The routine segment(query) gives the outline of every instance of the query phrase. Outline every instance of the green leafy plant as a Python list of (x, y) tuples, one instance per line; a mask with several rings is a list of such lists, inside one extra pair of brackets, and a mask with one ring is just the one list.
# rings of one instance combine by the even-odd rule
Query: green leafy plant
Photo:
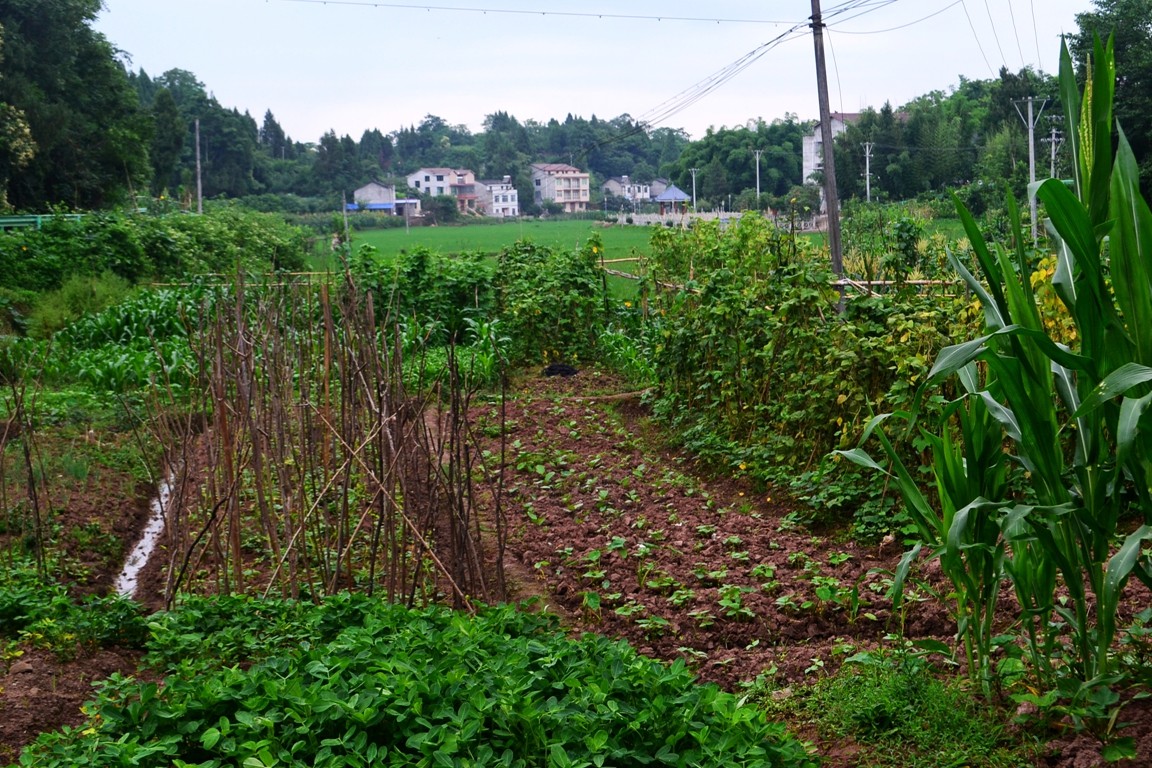
[[(361, 597), (339, 596), (315, 606), (287, 601), (224, 600), (222, 612), (198, 602), (183, 619), (178, 611), (154, 618), (157, 645), (176, 640), (181, 656), (162, 648), (163, 686), (115, 676), (101, 686), (85, 726), (44, 735), (21, 756), (21, 765), (57, 768), (83, 763), (98, 766), (133, 764), (145, 768), (240, 765), (343, 766), (468, 764), (473, 765), (619, 765), (657, 761), (670, 766), (764, 766), (809, 768), (815, 765), (802, 745), (755, 709), (713, 686), (698, 686), (682, 661), (667, 665), (639, 656), (625, 644), (589, 634), (576, 641), (565, 638), (552, 618), (504, 607), (469, 616), (436, 608), (414, 612)], [(241, 665), (228, 661), (250, 651), (249, 662)], [(658, 622), (651, 623), (652, 632), (665, 631)]]

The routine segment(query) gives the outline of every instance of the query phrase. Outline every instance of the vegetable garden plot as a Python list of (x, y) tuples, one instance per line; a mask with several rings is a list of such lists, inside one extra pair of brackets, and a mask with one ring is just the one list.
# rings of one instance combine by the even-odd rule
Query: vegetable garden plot
[[(620, 416), (616, 403), (580, 397), (586, 391), (606, 391), (619, 382), (586, 370), (572, 378), (531, 379), (509, 400), (503, 437), (505, 506), (509, 522), (509, 554), (534, 572), (579, 628), (627, 638), (643, 651), (664, 658), (684, 658), (705, 678), (730, 687), (775, 668), (790, 678), (833, 667), (846, 656), (903, 629), (909, 637), (946, 639), (953, 631), (943, 607), (931, 597), (941, 586), (935, 575), (913, 582), (902, 608), (894, 611), (888, 594), (901, 553), (899, 544), (871, 547), (814, 536), (791, 524), (787, 500), (756, 493), (740, 482), (698, 479), (690, 459), (661, 452), (635, 433), (642, 421)], [(476, 419), (488, 435), (499, 435), (496, 410)], [(500, 437), (491, 437), (485, 447), (496, 456), (501, 449)]]

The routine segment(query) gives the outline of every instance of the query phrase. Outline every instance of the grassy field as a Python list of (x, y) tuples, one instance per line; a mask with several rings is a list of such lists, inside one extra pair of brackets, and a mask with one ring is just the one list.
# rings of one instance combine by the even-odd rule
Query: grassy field
[(370, 244), (384, 254), (396, 254), (416, 246), (422, 245), (440, 253), (456, 253), (466, 251), (477, 251), (493, 254), (519, 240), (529, 240), (539, 244), (562, 248), (574, 249), (584, 244), (593, 233), (599, 233), (605, 246), (605, 258), (609, 260), (628, 258), (638, 253), (648, 254), (650, 230), (644, 227), (606, 226), (596, 221), (540, 221), (528, 220), (501, 224), (466, 226), (417, 227), (409, 230), (400, 229), (372, 230), (353, 233), (353, 245)]

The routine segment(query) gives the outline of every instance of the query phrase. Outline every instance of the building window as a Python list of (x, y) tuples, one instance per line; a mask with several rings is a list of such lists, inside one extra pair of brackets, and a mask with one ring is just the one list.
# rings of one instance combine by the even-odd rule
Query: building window
[(424, 177), (424, 181), (427, 182), (431, 181), (430, 180), (430, 176), (429, 175), (425, 175)]
[(444, 180), (444, 176), (442, 174), (436, 176), (436, 181), (441, 182)]

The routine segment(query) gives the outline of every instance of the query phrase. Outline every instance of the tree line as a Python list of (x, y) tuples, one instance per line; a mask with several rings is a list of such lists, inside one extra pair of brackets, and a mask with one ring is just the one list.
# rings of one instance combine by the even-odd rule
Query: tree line
[[(592, 173), (594, 191), (608, 178), (626, 175), (643, 183), (662, 176), (690, 192), (695, 178), (700, 205), (738, 209), (778, 207), (796, 199), (809, 200), (801, 167), (802, 139), (815, 125), (794, 116), (711, 129), (695, 142), (682, 129), (647, 126), (626, 114), (610, 119), (569, 115), (562, 119), (521, 121), (504, 110), (488, 114), (478, 133), (429, 113), (421, 122), (385, 133), (377, 128), (364, 130), (358, 139), (329, 130), (315, 142), (293, 140), (269, 110), (259, 122), (247, 112), (220, 104), (192, 72), (175, 68), (155, 77), (127, 68), (112, 44), (92, 28), (101, 0), (8, 0), (0, 5), (0, 209), (39, 210), (54, 206), (88, 210), (128, 203), (140, 197), (168, 195), (189, 202), (196, 186), (197, 122), (204, 196), (242, 199), (256, 208), (283, 210), (330, 210), (371, 179), (395, 182), (403, 190), (404, 176), (421, 167), (470, 168), (481, 178), (513, 177), (525, 213), (534, 213), (531, 162), (565, 162)], [(1049, 101), (1045, 115), (1060, 114), (1054, 78), (1028, 69), (1013, 73), (1004, 68), (996, 79), (962, 80), (956, 88), (928, 93), (907, 104), (866, 110), (835, 143), (841, 196), (864, 197), (895, 200), (960, 187), (974, 208), (1002, 196), (1005, 184), (1022, 191), (1028, 171), (1027, 131), (1015, 107), (1027, 96)], [(1152, 6), (1145, 0), (1095, 0), (1095, 10), (1077, 16), (1079, 32), (1071, 36), (1072, 50), (1082, 62), (1094, 34), (1117, 32), (1117, 115), (1125, 122), (1147, 186), (1152, 172), (1152, 110), (1146, 109), (1152, 72)], [(1039, 144), (1039, 177), (1047, 174), (1047, 145)], [(1051, 136), (1043, 117), (1037, 129), (1040, 136)]]

